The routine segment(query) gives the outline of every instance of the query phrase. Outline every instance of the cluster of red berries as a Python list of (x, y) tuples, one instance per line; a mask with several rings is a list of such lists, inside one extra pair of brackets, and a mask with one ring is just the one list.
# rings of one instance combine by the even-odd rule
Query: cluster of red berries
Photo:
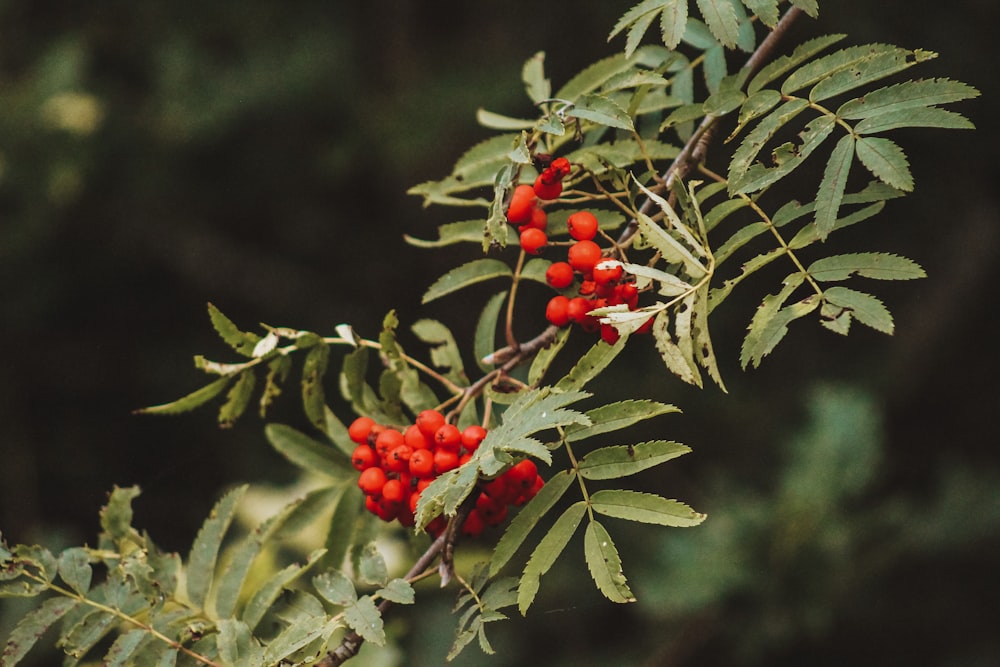
[[(619, 261), (603, 258), (603, 249), (593, 240), (597, 235), (599, 224), (597, 218), (588, 211), (578, 211), (569, 216), (567, 223), (570, 235), (574, 241), (568, 248), (567, 260), (551, 263), (546, 272), (546, 282), (556, 290), (565, 290), (575, 284), (578, 274), (580, 279), (577, 295), (572, 297), (562, 294), (552, 297), (546, 307), (546, 317), (551, 324), (561, 327), (574, 323), (579, 325), (586, 331), (600, 331), (601, 338), (610, 344), (615, 344), (621, 335), (611, 324), (602, 324), (596, 317), (586, 314), (598, 308), (624, 304), (632, 311), (638, 308), (638, 289)], [(652, 323), (652, 318), (636, 332), (643, 333), (650, 331)]]
[[(454, 469), (469, 460), (487, 434), (487, 430), (475, 424), (462, 430), (447, 422), (443, 414), (436, 410), (426, 410), (417, 415), (415, 422), (402, 430), (377, 423), (369, 417), (358, 417), (348, 428), (350, 439), (358, 445), (351, 456), (352, 464), (359, 472), (358, 485), (365, 495), (365, 508), (385, 521), (397, 520), (404, 526), (414, 526), (416, 508), (421, 492), (439, 475)], [(525, 459), (484, 485), (461, 529), (465, 536), (476, 536), (488, 525), (497, 525), (505, 520), (509, 505), (520, 505), (533, 497), (544, 484), (533, 461)], [(447, 523), (442, 515), (428, 523), (426, 530), (435, 537), (443, 531)]]
[(536, 254), (549, 242), (546, 232), (547, 218), (545, 211), (539, 205), (539, 200), (553, 200), (558, 198), (562, 192), (562, 181), (571, 172), (571, 164), (564, 156), (553, 160), (537, 177), (533, 185), (522, 184), (515, 187), (507, 213), (508, 221), (518, 227), (521, 248), (530, 254)]

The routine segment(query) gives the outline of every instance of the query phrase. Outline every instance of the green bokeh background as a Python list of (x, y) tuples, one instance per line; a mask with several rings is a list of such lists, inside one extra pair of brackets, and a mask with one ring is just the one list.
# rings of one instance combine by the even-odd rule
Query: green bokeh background
[[(189, 362), (193, 353), (227, 357), (206, 319), (207, 300), (248, 328), (259, 322), (327, 332), (344, 321), (371, 337), (388, 308), (397, 308), (403, 323), (417, 318), (422, 289), (457, 260), (446, 251), (421, 251), (403, 244), (403, 233), (432, 238), (437, 224), (464, 218), (466, 211), (424, 208), (405, 189), (448, 172), (457, 155), (489, 134), (474, 123), (477, 106), (513, 115), (531, 113), (520, 86), (520, 64), (540, 49), (555, 83), (623, 46), (605, 35), (630, 3), (282, 2), (64, 3), (0, 1), (0, 341), (4, 355), (0, 400), (0, 528), (8, 542), (42, 542), (55, 548), (94, 540), (99, 509), (112, 485), (141, 484), (136, 521), (166, 547), (184, 551), (221, 489), (239, 480), (289, 485), (296, 472), (268, 448), (257, 418), (219, 432), (211, 410), (169, 419), (132, 416), (132, 409), (182, 396), (203, 379)], [(791, 39), (845, 31), (852, 42), (883, 41), (942, 53), (913, 76), (950, 76), (980, 87), (984, 97), (960, 107), (980, 128), (975, 132), (901, 131), (917, 184), (916, 194), (891, 203), (877, 221), (830, 244), (902, 253), (922, 263), (931, 277), (918, 283), (875, 286), (897, 317), (893, 338), (858, 329), (846, 340), (812, 325), (799, 325), (759, 370), (741, 374), (737, 364), (740, 335), (767, 283), (749, 284), (719, 315), (713, 331), (731, 394), (683, 388), (660, 371), (651, 345), (635, 351), (634, 366), (609, 377), (610, 397), (647, 396), (680, 404), (686, 414), (657, 421), (655, 435), (688, 442), (695, 453), (638, 482), (646, 488), (690, 502), (711, 517), (703, 527), (685, 531), (611, 525), (640, 603), (623, 608), (604, 602), (590, 589), (578, 546), (544, 583), (530, 618), (498, 625), (494, 641), (501, 654), (487, 661), (473, 646), (460, 664), (656, 665), (994, 664), (1000, 653), (997, 557), (1000, 540), (1000, 478), (995, 434), (998, 224), (995, 40), (1000, 8), (986, 0), (946, 3), (825, 1), (820, 21), (797, 24)], [(451, 639), (450, 597), (427, 592), (432, 604), (395, 616), (390, 626), (399, 650), (367, 653), (361, 664), (439, 665)], [(445, 298), (428, 312), (466, 336), (482, 302), (474, 294)], [(274, 418), (304, 426), (291, 391)], [(9, 630), (14, 608), (0, 605), (0, 631)]]

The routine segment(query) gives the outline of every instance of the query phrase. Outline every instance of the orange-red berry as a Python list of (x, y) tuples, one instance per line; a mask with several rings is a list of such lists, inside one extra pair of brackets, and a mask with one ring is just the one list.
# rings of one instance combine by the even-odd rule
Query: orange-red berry
[(458, 452), (461, 446), (461, 433), (455, 425), (445, 423), (435, 432), (434, 441), (436, 449), (440, 449)]
[(575, 270), (585, 274), (590, 274), (593, 270), (595, 265), (601, 260), (602, 254), (601, 248), (593, 240), (580, 240), (570, 246), (567, 254), (568, 262), (571, 266)]
[(530, 228), (536, 228), (543, 231), (547, 230), (547, 214), (544, 209), (536, 207), (537, 208), (532, 209), (529, 221), (522, 226), (521, 229)]
[(421, 432), (417, 424), (411, 424), (403, 431), (404, 443), (414, 450), (421, 449), (427, 449), (431, 446), (428, 438)]
[(348, 434), (351, 440), (359, 445), (367, 442), (367, 438), (375, 423), (371, 418), (362, 416), (355, 419), (348, 428)]
[(614, 327), (609, 324), (601, 324), (600, 329), (600, 335), (602, 340), (607, 343), (613, 345), (620, 339), (620, 333)]
[(523, 250), (529, 254), (537, 254), (548, 244), (548, 238), (545, 232), (540, 229), (530, 226), (523, 229), (520, 233), (520, 245)]
[(620, 280), (624, 272), (622, 264), (612, 260), (605, 260), (598, 263), (593, 270), (593, 279), (596, 284), (601, 285), (605, 285)]
[(593, 214), (587, 211), (579, 211), (570, 215), (567, 220), (567, 224), (569, 232), (572, 238), (576, 240), (590, 240), (595, 237), (598, 229), (598, 220)]
[(517, 225), (528, 223), (531, 218), (532, 209), (536, 207), (536, 193), (531, 185), (523, 184), (515, 187), (507, 213), (507, 218), (510, 223)]
[(459, 456), (457, 451), (443, 449), (435, 451), (433, 456), (435, 473), (441, 474), (457, 468), (459, 464)]
[(434, 453), (428, 449), (419, 449), (413, 451), (408, 462), (408, 468), (412, 476), (419, 478), (428, 478), (434, 475)]
[(401, 481), (397, 479), (389, 479), (384, 484), (381, 491), (381, 495), (384, 501), (391, 503), (402, 503), (406, 495), (406, 489)]
[(375, 496), (381, 493), (383, 487), (387, 480), (385, 471), (378, 467), (370, 467), (361, 472), (358, 481), (358, 485), (365, 494), (371, 496)]
[(417, 415), (416, 420), (416, 424), (423, 435), (429, 439), (433, 439), (436, 432), (445, 422), (445, 418), (443, 414), (436, 410), (424, 410)]
[(378, 434), (375, 441), (375, 449), (379, 456), (384, 459), (388, 456), (389, 452), (399, 446), (404, 444), (404, 439), (402, 433), (395, 429), (389, 428)]
[(568, 310), (570, 299), (563, 295), (558, 295), (551, 298), (546, 307), (545, 315), (547, 320), (552, 324), (559, 327), (566, 326), (570, 321), (569, 310)]
[(567, 305), (567, 315), (569, 320), (578, 324), (582, 324), (586, 321), (588, 312), (594, 308), (591, 300), (581, 297), (575, 297), (570, 299)]
[(376, 465), (378, 461), (378, 457), (374, 450), (367, 444), (361, 444), (356, 448), (352, 454), (351, 462), (354, 468), (361, 471)]
[(540, 174), (536, 179), (533, 186), (533, 192), (539, 199), (548, 200), (553, 200), (558, 198), (562, 192), (563, 187), (561, 180), (555, 180), (549, 183), (545, 183), (544, 175)]
[(478, 425), (470, 425), (463, 430), (461, 436), (461, 442), (463, 447), (469, 452), (474, 452), (485, 438), (487, 434), (486, 429)]
[(546, 282), (555, 289), (563, 289), (568, 287), (574, 282), (574, 271), (568, 262), (561, 261), (552, 263), (546, 270)]

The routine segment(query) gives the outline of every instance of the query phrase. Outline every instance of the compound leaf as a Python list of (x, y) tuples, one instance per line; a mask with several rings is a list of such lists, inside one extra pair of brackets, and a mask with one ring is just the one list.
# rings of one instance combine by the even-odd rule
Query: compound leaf
[(824, 291), (824, 299), (830, 304), (847, 311), (856, 319), (863, 324), (883, 333), (892, 334), (894, 330), (894, 323), (891, 313), (880, 300), (869, 294), (843, 287), (835, 286)]
[(578, 501), (565, 510), (534, 549), (524, 569), (518, 585), (517, 601), (520, 613), (524, 616), (536, 596), (540, 579), (551, 567), (562, 552), (572, 536), (576, 531), (587, 509), (586, 501)]
[(916, 262), (904, 257), (886, 253), (867, 252), (832, 256), (820, 259), (814, 262), (807, 268), (807, 272), (820, 282), (828, 282), (845, 280), (855, 275), (880, 280), (908, 280), (926, 277), (926, 273)]

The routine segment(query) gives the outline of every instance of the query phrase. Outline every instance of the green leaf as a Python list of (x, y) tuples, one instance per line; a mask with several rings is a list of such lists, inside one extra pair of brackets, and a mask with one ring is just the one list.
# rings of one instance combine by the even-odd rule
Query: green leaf
[(119, 667), (130, 664), (134, 664), (133, 657), (140, 644), (149, 636), (147, 631), (142, 629), (135, 629), (119, 635), (112, 644), (102, 662), (102, 667)]
[(621, 107), (610, 98), (595, 94), (587, 94), (581, 96), (572, 107), (567, 110), (567, 115), (596, 123), (602, 125), (630, 131), (634, 130), (633, 122), (627, 111)]
[(732, 0), (697, 0), (697, 4), (712, 34), (725, 46), (731, 48), (735, 47), (739, 36), (739, 28)]
[(773, 28), (779, 19), (778, 4), (778, 0), (743, 0), (743, 4), (745, 4), (750, 11), (758, 17), (764, 25)]
[(820, 259), (814, 262), (807, 268), (807, 272), (820, 282), (827, 282), (845, 280), (855, 275), (868, 278), (883, 280), (908, 280), (926, 277), (924, 270), (915, 262), (907, 258), (891, 254), (869, 252), (833, 256)]
[(323, 379), (327, 369), (330, 351), (328, 345), (322, 341), (309, 349), (303, 364), (301, 388), (303, 405), (307, 417), (314, 426), (321, 431), (325, 431), (326, 423), (326, 406)]
[(132, 500), (139, 496), (141, 492), (138, 486), (121, 488), (116, 486), (110, 495), (108, 503), (100, 511), (100, 522), (103, 531), (116, 543), (127, 539), (135, 539), (137, 535), (136, 531), (132, 528), (133, 512), (131, 505)]
[(484, 373), (492, 370), (494, 364), (487, 363), (487, 358), (495, 351), (496, 343), (497, 327), (500, 313), (508, 293), (507, 290), (494, 295), (488, 300), (477, 321), (474, 337), (474, 353), (479, 367)]
[(535, 356), (529, 368), (528, 379), (528, 384), (531, 386), (537, 386), (541, 380), (549, 369), (555, 358), (565, 345), (569, 338), (570, 332), (570, 328), (567, 327), (560, 330), (556, 335), (552, 343), (538, 352)]
[(845, 135), (838, 142), (831, 155), (824, 171), (815, 203), (815, 224), (820, 240), (824, 240), (833, 229), (836, 223), (839, 210), (843, 199), (851, 164), (854, 158), (855, 144), (855, 139), (853, 135)]
[(740, 107), (746, 99), (746, 95), (741, 90), (725, 89), (718, 92), (710, 96), (703, 104), (703, 111), (705, 115), (716, 116), (722, 116)]
[(384, 588), (379, 589), (378, 594), (382, 598), (398, 604), (413, 604), (415, 600), (415, 592), (411, 584), (403, 578), (392, 578)]
[(496, 576), (513, 556), (531, 531), (563, 495), (577, 475), (571, 470), (564, 470), (553, 475), (531, 500), (522, 508), (510, 523), (494, 549), (490, 562), (490, 576)]
[(76, 622), (70, 625), (63, 631), (57, 644), (61, 648), (69, 655), (77, 659), (82, 658), (105, 636), (111, 631), (113, 625), (117, 619), (114, 615), (99, 609), (94, 609), (87, 612)]
[(221, 407), (218, 416), (219, 427), (226, 428), (231, 427), (245, 411), (249, 404), (255, 384), (256, 377), (253, 370), (248, 370), (241, 372), (230, 389), (226, 400)]
[(217, 644), (219, 652), (219, 658), (227, 664), (236, 665), (263, 665), (263, 652), (262, 648), (252, 635), (247, 625), (241, 621), (224, 617), (218, 624), (218, 635)]
[(256, 590), (244, 609), (241, 618), (252, 632), (260, 622), (268, 610), (281, 594), (283, 590), (303, 574), (321, 558), (325, 552), (322, 548), (314, 551), (310, 554), (306, 563), (302, 564), (295, 563), (284, 568), (278, 572)]
[(529, 97), (535, 105), (551, 98), (551, 81), (544, 76), (544, 66), (545, 52), (538, 52), (526, 61), (522, 69), (522, 80), (525, 85), (525, 89)]
[(362, 583), (380, 586), (384, 585), (388, 580), (388, 572), (386, 563), (383, 556), (375, 542), (368, 542), (362, 548), (360, 554), (360, 566), (358, 569), (358, 578)]
[(505, 263), (496, 259), (485, 258), (472, 261), (451, 270), (439, 278), (428, 288), (423, 297), (422, 303), (426, 304), (445, 295), (477, 283), (499, 277), (508, 277), (512, 275), (510, 267)]
[(637, 522), (676, 527), (691, 527), (703, 522), (707, 515), (696, 512), (686, 504), (653, 494), (629, 490), (600, 490), (591, 495), (591, 506), (594, 511), (603, 515)]
[(866, 118), (855, 126), (855, 133), (860, 135), (875, 134), (895, 129), (907, 127), (928, 127), (946, 129), (974, 129), (974, 125), (962, 115), (951, 111), (934, 107), (924, 108), (895, 110)]
[(779, 57), (761, 69), (751, 80), (747, 87), (747, 94), (752, 96), (765, 86), (832, 45), (844, 39), (847, 35), (841, 34), (833, 34), (813, 38), (797, 46), (790, 55)]
[(207, 306), (211, 322), (213, 327), (225, 343), (238, 353), (247, 357), (252, 357), (254, 349), (261, 337), (256, 334), (242, 331), (212, 303), (208, 303)]
[(810, 91), (809, 97), (812, 102), (823, 101), (904, 70), (924, 59), (924, 52), (907, 50), (896, 47), (885, 47), (867, 59), (835, 72), (819, 81)]
[(534, 127), (535, 123), (534, 119), (526, 119), (514, 118), (479, 108), (476, 113), (476, 119), (479, 124), (487, 128), (506, 131), (515, 130), (528, 130)]
[(579, 462), (580, 475), (586, 479), (597, 480), (614, 479), (634, 474), (676, 458), (691, 451), (688, 446), (672, 441), (657, 440), (630, 445), (620, 445), (604, 447), (593, 451), (584, 456)]
[(742, 346), (740, 361), (744, 369), (752, 362), (755, 368), (759, 366), (764, 356), (770, 353), (787, 333), (789, 323), (806, 315), (819, 305), (819, 299), (813, 295), (782, 309), (785, 302), (804, 280), (802, 273), (789, 275), (785, 280), (783, 289), (777, 294), (766, 296), (754, 315)]
[(525, 567), (518, 585), (517, 603), (522, 616), (526, 614), (538, 591), (540, 579), (551, 567), (565, 548), (572, 536), (576, 531), (587, 509), (586, 501), (578, 501), (564, 511), (534, 549)]
[(834, 117), (824, 115), (811, 120), (799, 134), (800, 143), (795, 144), (787, 142), (775, 148), (772, 154), (773, 167), (766, 167), (760, 162), (753, 163), (738, 181), (730, 184), (730, 194), (750, 193), (758, 191), (782, 179), (801, 165), (832, 133), (836, 125)]
[(857, 156), (873, 175), (885, 183), (900, 190), (907, 191), (913, 191), (913, 180), (905, 154), (899, 146), (889, 139), (863, 136), (857, 139), (855, 147)]
[(481, 243), (483, 238), (483, 230), (485, 221), (481, 219), (442, 224), (438, 228), (438, 240), (426, 240), (418, 239), (409, 235), (403, 235), (406, 242), (414, 246), (424, 248), (435, 248), (444, 247), (464, 242)]
[(209, 516), (203, 524), (191, 548), (186, 569), (186, 588), (188, 599), (194, 607), (202, 609), (213, 580), (216, 561), (223, 537), (233, 518), (238, 503), (247, 490), (247, 484), (232, 489), (217, 502)]
[(194, 409), (210, 401), (222, 392), (231, 381), (232, 377), (221, 377), (213, 382), (181, 398), (169, 403), (146, 407), (135, 410), (134, 414), (150, 414), (171, 415), (184, 413)]
[(345, 606), (357, 599), (356, 589), (352, 581), (342, 572), (338, 570), (329, 570), (313, 577), (312, 582), (314, 587), (321, 597), (338, 606)]
[(683, 38), (686, 28), (688, 17), (688, 0), (666, 0), (661, 2), (663, 6), (660, 18), (660, 28), (663, 41), (668, 48), (675, 49)]
[(648, 12), (637, 19), (628, 30), (624, 54), (629, 57), (632, 56), (640, 44), (643, 37), (651, 24), (656, 17), (656, 12)]
[(327, 636), (332, 633), (333, 628), (324, 615), (317, 615), (287, 626), (267, 645), (263, 658), (263, 664), (270, 665), (284, 664), (284, 660), (321, 637)]
[(568, 442), (580, 441), (601, 434), (620, 430), (640, 422), (660, 415), (681, 412), (676, 406), (655, 401), (642, 399), (643, 400), (627, 400), (603, 405), (585, 413), (590, 422), (590, 425), (570, 425), (565, 430), (565, 435)]
[(616, 547), (603, 525), (596, 520), (591, 520), (586, 528), (584, 540), (585, 559), (592, 577), (597, 587), (603, 595), (613, 602), (620, 603), (634, 602), (635, 598), (628, 586), (622, 568), (622, 564)]
[(779, 91), (768, 89), (756, 91), (753, 95), (744, 98), (741, 104), (736, 126), (726, 141), (730, 141), (744, 129), (747, 124), (769, 112), (782, 100)]
[(456, 342), (451, 332), (445, 325), (438, 321), (430, 319), (421, 319), (414, 323), (411, 328), (415, 335), (423, 342), (431, 346), (430, 354), (432, 362), (436, 368), (444, 370), (446, 377), (456, 382), (461, 383), (467, 382), (461, 355)]
[(790, 0), (792, 5), (799, 8), (808, 15), (813, 18), (817, 18), (819, 9), (817, 0)]
[(0, 665), (15, 665), (22, 660), (49, 628), (77, 606), (78, 602), (73, 599), (59, 596), (47, 599), (38, 607), (22, 616), (8, 638), (2, 654), (0, 654)]
[(576, 75), (554, 94), (553, 98), (574, 102), (581, 96), (599, 89), (608, 80), (632, 68), (632, 61), (619, 54), (604, 59), (592, 64)]
[(786, 124), (807, 108), (808, 104), (805, 100), (793, 99), (786, 102), (762, 119), (747, 135), (733, 154), (728, 176), (730, 182), (729, 193), (733, 195), (742, 190), (738, 188), (740, 181), (744, 179), (755, 158), (771, 138)]
[(857, 66), (863, 66), (876, 59), (903, 51), (895, 46), (883, 44), (869, 44), (853, 46), (843, 49), (809, 62), (788, 76), (780, 88), (783, 95), (790, 95), (794, 92), (834, 76), (840, 71), (847, 70)]
[(65, 550), (60, 554), (58, 567), (60, 576), (67, 585), (80, 595), (85, 596), (90, 588), (93, 573), (88, 552), (85, 548), (74, 547)]
[(356, 472), (345, 455), (337, 449), (327, 444), (318, 441), (289, 426), (278, 423), (270, 423), (265, 428), (265, 435), (272, 447), (293, 464), (306, 471), (325, 475), (337, 479), (343, 479), (354, 476)]
[(287, 379), (292, 367), (292, 360), (290, 356), (279, 355), (268, 362), (268, 370), (265, 379), (265, 385), (259, 403), (259, 413), (262, 418), (266, 417), (267, 411), (282, 391), (282, 385)]
[(491, 183), (498, 170), (508, 162), (508, 155), (512, 147), (516, 144), (520, 137), (520, 133), (509, 133), (495, 136), (477, 144), (464, 153), (456, 162), (451, 175), (463, 181), (465, 185)]
[(582, 356), (568, 373), (556, 383), (556, 389), (567, 392), (573, 392), (583, 388), (587, 383), (601, 373), (617, 356), (623, 350), (627, 338), (623, 337), (613, 345), (609, 345), (601, 341), (595, 344)]
[(979, 91), (964, 83), (942, 78), (903, 82), (868, 92), (864, 96), (844, 102), (837, 110), (837, 117), (850, 120), (858, 120), (890, 113), (896, 113), (906, 110), (915, 110), (925, 107), (955, 102), (979, 96)]
[(894, 330), (894, 323), (891, 313), (880, 300), (869, 294), (842, 287), (836, 286), (825, 290), (824, 299), (830, 304), (839, 308), (848, 313), (860, 322), (878, 331), (891, 335)]
[(344, 611), (346, 623), (365, 640), (377, 646), (384, 646), (386, 639), (382, 619), (371, 597), (365, 596), (360, 598), (354, 603), (345, 607)]

